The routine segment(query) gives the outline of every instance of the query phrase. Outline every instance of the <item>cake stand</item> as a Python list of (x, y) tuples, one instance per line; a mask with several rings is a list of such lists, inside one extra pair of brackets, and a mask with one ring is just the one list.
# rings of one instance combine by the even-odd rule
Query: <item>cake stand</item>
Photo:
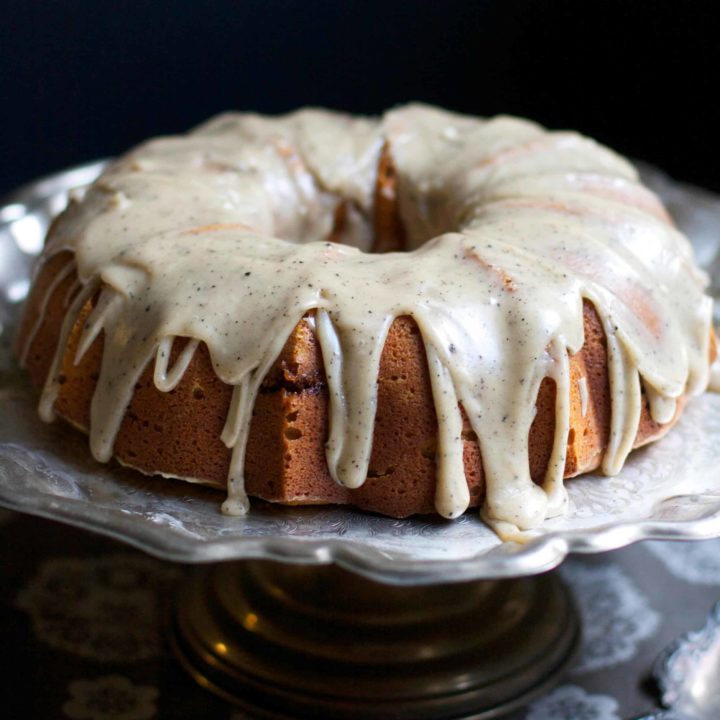
[[(452, 522), (428, 518), (398, 520), (337, 508), (282, 508), (256, 501), (246, 518), (227, 518), (218, 511), (222, 495), (204, 487), (140, 475), (116, 466), (100, 466), (89, 458), (85, 438), (59, 425), (45, 426), (37, 420), (33, 395), (11, 357), (10, 341), (21, 301), (27, 293), (32, 258), (40, 251), (49, 220), (66, 205), (69, 190), (92, 182), (105, 163), (98, 162), (54, 175), (19, 190), (0, 205), (0, 504), (112, 536), (163, 559), (195, 564), (188, 581), (178, 594), (169, 624), (176, 656), (198, 683), (265, 718), (494, 718), (524, 704), (557, 681), (576, 647), (581, 628), (570, 592), (553, 571), (570, 552), (601, 553), (643, 539), (693, 540), (720, 536), (720, 396), (708, 394), (692, 402), (676, 428), (663, 441), (634, 453), (621, 474), (615, 478), (585, 477), (569, 482), (570, 510), (566, 517), (548, 520), (538, 532), (520, 542), (502, 543), (472, 512)], [(670, 181), (652, 169), (644, 169), (645, 178), (663, 197), (679, 225), (693, 240), (700, 263), (720, 279), (720, 198)]]

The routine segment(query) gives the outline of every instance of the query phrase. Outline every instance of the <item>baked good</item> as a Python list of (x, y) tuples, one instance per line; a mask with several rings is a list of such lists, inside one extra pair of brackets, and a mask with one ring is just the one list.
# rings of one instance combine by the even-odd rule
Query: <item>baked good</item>
[(451, 518), (478, 504), (491, 522), (528, 530), (565, 506), (564, 478), (601, 467), (604, 473), (617, 473), (632, 448), (661, 436), (678, 417), (686, 398), (706, 389), (713, 346), (710, 300), (686, 239), (676, 230), (657, 198), (639, 183), (635, 169), (617, 154), (575, 133), (546, 131), (534, 123), (506, 116), (485, 120), (412, 104), (371, 120), (320, 110), (302, 110), (276, 119), (247, 114), (220, 115), (186, 136), (150, 140), (111, 165), (81, 199), (75, 199), (51, 227), (18, 335), (16, 353), (41, 391), (40, 414), (46, 421), (58, 416), (89, 433), (92, 453), (101, 462), (112, 458), (144, 472), (208, 482), (228, 489), (226, 512), (245, 512), (249, 495), (287, 504), (344, 503), (398, 517), (434, 511)]

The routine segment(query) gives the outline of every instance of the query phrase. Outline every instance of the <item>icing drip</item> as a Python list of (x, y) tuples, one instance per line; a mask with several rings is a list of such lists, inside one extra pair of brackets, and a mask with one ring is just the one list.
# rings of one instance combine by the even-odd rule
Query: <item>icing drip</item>
[(448, 518), (456, 517), (468, 508), (470, 500), (469, 490), (464, 475), (462, 432), (462, 421), (458, 406), (458, 399), (454, 389), (449, 370), (443, 364), (438, 354), (431, 345), (425, 345), (438, 424), (438, 434), (436, 456), (436, 486), (435, 505), (438, 513)]
[(193, 339), (189, 340), (176, 360), (171, 370), (168, 369), (171, 351), (175, 338), (171, 337), (161, 340), (157, 349), (154, 376), (154, 385), (163, 392), (168, 392), (176, 387), (185, 373), (199, 344), (199, 340)]
[[(330, 392), (330, 432), (327, 444), (327, 459), (330, 473), (335, 481), (349, 488), (359, 488), (366, 479), (370, 457), (377, 400), (377, 379), (381, 354), (392, 318), (389, 314), (376, 320), (366, 321), (362, 314), (373, 312), (358, 303), (356, 307), (343, 307), (342, 323), (354, 328), (351, 332), (344, 332), (332, 322), (331, 311), (321, 310), (316, 314), (316, 331), (322, 351)], [(334, 305), (332, 294), (327, 291), (322, 299)], [(357, 309), (357, 316), (349, 315)]]
[[(61, 283), (76, 270), (76, 263), (71, 259), (62, 267), (49, 285), (41, 301), (40, 306), (36, 320), (32, 327), (29, 331), (22, 346), (19, 350), (19, 361), (22, 366), (26, 363), (29, 351), (46, 314), (49, 302), (54, 293)], [(64, 304), (67, 306), (69, 299), (66, 295)], [(73, 286), (71, 289), (77, 291), (77, 287)]]
[(59, 373), (62, 361), (63, 353), (76, 319), (86, 302), (92, 297), (98, 286), (97, 281), (91, 281), (78, 293), (69, 308), (63, 322), (58, 342), (58, 348), (55, 353), (41, 394), (38, 410), (40, 418), (49, 423), (55, 419), (54, 405), (57, 398), (60, 382)]
[(641, 396), (639, 375), (633, 364), (628, 351), (620, 341), (611, 322), (604, 316), (604, 326), (607, 339), (607, 348), (610, 390), (612, 399), (612, 408), (609, 443), (604, 456), (602, 468), (605, 474), (613, 475), (618, 473), (631, 449), (636, 435), (641, 413)]
[(250, 385), (250, 378), (245, 376), (235, 387), (233, 394), (226, 424), (221, 437), (224, 443), (233, 450), (228, 477), (228, 496), (222, 507), (224, 513), (231, 515), (243, 515), (249, 510), (249, 502), (245, 490), (243, 472), (244, 457), (249, 429), (249, 425), (246, 421), (253, 408), (253, 395)]
[[(643, 386), (653, 420), (666, 423), (675, 415), (677, 398), (704, 390), (709, 378), (710, 300), (703, 293), (707, 279), (694, 267), (689, 242), (671, 226), (659, 201), (638, 183), (634, 168), (614, 153), (575, 133), (548, 133), (535, 124), (512, 118), (478, 119), (411, 105), (372, 121), (311, 109), (276, 118), (237, 114), (219, 116), (187, 136), (149, 141), (118, 161), (56, 224), (44, 258), (69, 249), (75, 258), (56, 278), (54, 287), (76, 267), (83, 286), (69, 309), (40, 405), (43, 418), (51, 419), (61, 361), (73, 323), (89, 298), (96, 298), (78, 345), (77, 362), (102, 331), (104, 340), (102, 365), (91, 408), (90, 446), (95, 457), (106, 461), (140, 373), (154, 357), (154, 383), (162, 391), (171, 391), (182, 378), (200, 342), (206, 344), (217, 376), (235, 388), (221, 438), (232, 451), (225, 512), (247, 512), (243, 468), (252, 411), (262, 382), (298, 322), (308, 316), (320, 343), (329, 393), (328, 468), (336, 482), (355, 489), (367, 479), (376, 409), (378, 368), (388, 330), (396, 316), (411, 315), (423, 336), (438, 423), (436, 507), (447, 518), (467, 510), (469, 495), (463, 467), (462, 407), (480, 445), (487, 492), (483, 516), (499, 528), (531, 529), (566, 505), (563, 481), (571, 416), (569, 356), (583, 347), (583, 300), (593, 303), (606, 332), (611, 396), (611, 437), (603, 463), (604, 473), (618, 473), (633, 444), (641, 414)], [(371, 255), (374, 187), (382, 147), (389, 147), (397, 179), (397, 198), (409, 252)], [(538, 391), (545, 376), (555, 381), (555, 427), (551, 459), (541, 487), (530, 478), (528, 442)], [(584, 378), (579, 380), (583, 416), (589, 402)], [(172, 366), (169, 359), (175, 342), (185, 342)], [(337, 228), (337, 212), (345, 215), (344, 226)]]
[(76, 365), (81, 361), (84, 356), (106, 325), (109, 318), (113, 312), (117, 312), (122, 302), (122, 296), (110, 288), (107, 287), (102, 290), (95, 306), (85, 323), (83, 331), (78, 343), (74, 360)]
[(549, 374), (555, 381), (556, 386), (555, 433), (552, 452), (544, 481), (543, 487), (548, 497), (548, 514), (558, 514), (564, 509), (567, 502), (567, 495), (563, 484), (563, 480), (567, 451), (567, 441), (570, 428), (570, 367), (568, 353), (565, 346), (556, 337), (550, 344), (550, 355), (553, 361), (553, 369)]
[(589, 398), (588, 396), (587, 381), (585, 377), (578, 378), (578, 389), (580, 398), (581, 406), (581, 416), (584, 417), (586, 416), (588, 408), (588, 402)]

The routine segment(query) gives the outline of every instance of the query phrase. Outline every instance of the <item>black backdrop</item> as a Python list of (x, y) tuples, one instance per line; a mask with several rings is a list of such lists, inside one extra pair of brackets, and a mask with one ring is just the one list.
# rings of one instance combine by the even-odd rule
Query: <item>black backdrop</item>
[(720, 31), (715, 3), (576, 0), (367, 0), (360, 2), (321, 0), (165, 0), (0, 0), (0, 194), (33, 177), (76, 163), (114, 154), (147, 136), (184, 130), (214, 113), (228, 108), (278, 112), (313, 103), (369, 114), (406, 100), (422, 100), (481, 115), (503, 112), (529, 116), (555, 128), (577, 128), (630, 155), (656, 163), (677, 177), (720, 190), (719, 142)]

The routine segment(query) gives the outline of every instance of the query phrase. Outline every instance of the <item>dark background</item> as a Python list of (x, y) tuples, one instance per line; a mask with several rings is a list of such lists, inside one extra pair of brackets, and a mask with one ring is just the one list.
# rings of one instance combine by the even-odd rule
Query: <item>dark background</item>
[(182, 131), (214, 113), (231, 108), (273, 113), (312, 103), (372, 114), (406, 100), (422, 100), (474, 114), (512, 113), (530, 117), (554, 128), (576, 128), (634, 157), (654, 162), (676, 177), (720, 190), (718, 131), (720, 124), (720, 36), (716, 3), (573, 0), (439, 0), (343, 2), (339, 0), (218, 0), (162, 2), (83, 0), (0, 0), (0, 194), (33, 177), (84, 161), (115, 154), (147, 136)]

